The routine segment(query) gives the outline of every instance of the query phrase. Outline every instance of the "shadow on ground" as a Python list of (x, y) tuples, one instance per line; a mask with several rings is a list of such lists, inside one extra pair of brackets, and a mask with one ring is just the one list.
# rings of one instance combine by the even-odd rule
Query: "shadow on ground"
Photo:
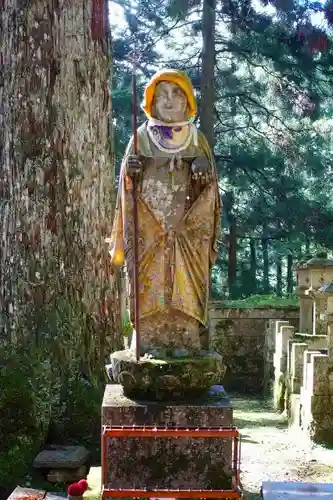
[(288, 427), (288, 422), (280, 422), (275, 419), (269, 418), (264, 418), (260, 415), (256, 416), (257, 415), (251, 415), (252, 419), (238, 418), (240, 417), (235, 416), (234, 423), (239, 429), (255, 427), (271, 427), (279, 429), (283, 429)]
[(273, 427), (273, 428), (282, 429), (288, 427), (288, 420), (274, 410), (272, 400), (264, 399), (254, 399), (249, 397), (234, 395), (231, 399), (234, 409), (234, 423), (239, 429), (248, 428)]
[(247, 500), (260, 500), (262, 498), (260, 493), (254, 493), (244, 490), (243, 489), (244, 499)]

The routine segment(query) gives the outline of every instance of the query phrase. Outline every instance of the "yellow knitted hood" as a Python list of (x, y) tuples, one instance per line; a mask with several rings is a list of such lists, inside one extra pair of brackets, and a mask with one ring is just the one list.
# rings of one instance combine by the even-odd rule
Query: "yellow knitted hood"
[(157, 83), (164, 81), (172, 82), (177, 85), (185, 92), (189, 107), (189, 117), (194, 117), (197, 112), (197, 106), (194, 91), (191, 80), (185, 73), (179, 70), (169, 69), (164, 69), (156, 73), (146, 85), (144, 93), (144, 99), (142, 104), (142, 108), (148, 118), (151, 118), (153, 100)]

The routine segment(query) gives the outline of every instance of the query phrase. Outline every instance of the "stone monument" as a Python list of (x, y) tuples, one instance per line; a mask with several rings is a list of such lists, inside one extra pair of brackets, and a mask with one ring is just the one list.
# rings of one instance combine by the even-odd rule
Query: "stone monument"
[(321, 313), (322, 317), (322, 321), (326, 324), (326, 349), (311, 350), (309, 349), (305, 352), (305, 356), (302, 394), (302, 427), (307, 430), (314, 441), (332, 445), (333, 441), (333, 412), (332, 408), (333, 388), (333, 281), (325, 283), (314, 293), (314, 300), (320, 299), (323, 304)]
[[(139, 353), (134, 330), (130, 345), (120, 351), (111, 354), (112, 375), (115, 383), (107, 386), (103, 402), (102, 421), (104, 426), (132, 425), (177, 426), (232, 426), (232, 408), (222, 387), (225, 368), (221, 354), (204, 349), (200, 341), (200, 329), (206, 326), (210, 283), (210, 272), (217, 255), (217, 243), (220, 227), (220, 202), (218, 181), (213, 155), (204, 136), (193, 123), (197, 110), (194, 92), (190, 79), (178, 70), (166, 69), (155, 74), (146, 86), (142, 107), (148, 119), (137, 131), (137, 149), (132, 138), (129, 144), (122, 163), (113, 229), (109, 241), (112, 266), (126, 266), (128, 303), (133, 323), (135, 275), (138, 281), (140, 334)], [(110, 465), (105, 480), (109, 488), (158, 488), (230, 489), (232, 480), (231, 442), (218, 439), (134, 439), (113, 440), (107, 452)], [(138, 260), (134, 259), (133, 189), (136, 185)], [(125, 473), (131, 469), (130, 479)]]
[(326, 329), (326, 325), (322, 323), (321, 316), (325, 307), (325, 300), (319, 294), (316, 301), (313, 300), (313, 294), (325, 283), (331, 280), (333, 275), (333, 261), (323, 256), (319, 255), (320, 256), (312, 258), (298, 267), (297, 272), (297, 293), (300, 298), (300, 333), (306, 333), (315, 335), (319, 335)]

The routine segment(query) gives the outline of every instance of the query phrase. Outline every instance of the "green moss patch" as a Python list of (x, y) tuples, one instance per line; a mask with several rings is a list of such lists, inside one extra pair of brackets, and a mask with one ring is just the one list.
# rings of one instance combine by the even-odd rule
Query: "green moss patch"
[(148, 358), (142, 358), (137, 362), (135, 356), (128, 351), (119, 351), (111, 354), (111, 362), (113, 366), (113, 374), (115, 381), (119, 383), (123, 386), (125, 394), (131, 398), (154, 400), (160, 401), (165, 400), (177, 400), (192, 397), (198, 397), (204, 394), (208, 388), (215, 384), (221, 384), (225, 371), (225, 367), (222, 360), (222, 357), (216, 354), (186, 358), (168, 358), (164, 359)]

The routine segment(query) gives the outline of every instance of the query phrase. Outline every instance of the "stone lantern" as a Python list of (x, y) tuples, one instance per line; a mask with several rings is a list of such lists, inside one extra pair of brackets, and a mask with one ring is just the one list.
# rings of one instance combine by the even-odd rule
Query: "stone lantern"
[(327, 340), (328, 356), (331, 362), (333, 359), (333, 280), (329, 283), (325, 284), (318, 290), (318, 294), (325, 299), (326, 303), (326, 310), (323, 316), (327, 324)]
[(304, 264), (309, 271), (310, 285), (314, 290), (318, 289), (325, 283), (331, 282), (333, 278), (333, 259), (315, 257), (311, 259)]
[[(300, 298), (300, 333), (319, 334), (320, 316), (325, 309), (326, 305), (326, 298), (319, 293), (318, 297), (316, 293), (324, 283), (333, 281), (333, 260), (325, 258), (315, 257), (298, 267), (297, 272), (297, 294)], [(317, 331), (315, 329), (317, 324)]]

